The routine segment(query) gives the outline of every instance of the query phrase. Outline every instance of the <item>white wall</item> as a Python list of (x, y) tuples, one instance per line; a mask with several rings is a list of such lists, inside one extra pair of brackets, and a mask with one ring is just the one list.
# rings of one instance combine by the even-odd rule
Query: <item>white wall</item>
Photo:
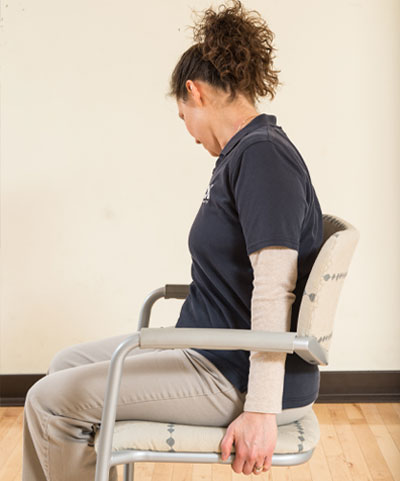
[[(148, 2), (81, 0), (35, 0), (10, 0), (1, 6), (1, 302), (0, 373), (44, 373), (53, 355), (67, 345), (135, 331), (139, 309), (148, 292), (167, 283), (190, 283), (190, 257), (187, 245), (188, 232), (199, 207), (216, 159), (194, 141), (177, 115), (175, 100), (166, 97), (169, 77), (181, 53), (191, 45), (191, 7), (201, 11), (211, 3), (205, 0), (155, 0)], [(283, 83), (274, 102), (264, 101), (258, 110), (273, 114), (300, 151), (309, 168), (323, 211), (341, 216), (359, 228), (361, 236), (338, 308), (329, 365), (320, 370), (392, 370), (400, 368), (399, 350), (400, 225), (399, 162), (400, 93), (399, 34), (400, 4), (397, 0), (279, 0), (244, 0), (245, 7), (259, 10), (276, 35), (277, 60)], [(155, 305), (153, 326), (175, 324), (182, 301), (168, 300)]]

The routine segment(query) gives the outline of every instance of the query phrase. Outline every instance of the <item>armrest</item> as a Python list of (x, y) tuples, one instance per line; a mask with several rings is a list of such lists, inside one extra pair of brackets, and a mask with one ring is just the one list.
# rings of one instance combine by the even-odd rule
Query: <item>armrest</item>
[(192, 328), (160, 327), (162, 328), (141, 328), (140, 333), (140, 348), (155, 348), (159, 349), (186, 348), (261, 351), (295, 353), (311, 364), (328, 365), (327, 353), (314, 337), (298, 336), (296, 332), (272, 332), (243, 329)]
[(157, 300), (161, 298), (170, 299), (185, 299), (188, 295), (190, 291), (190, 284), (166, 284), (164, 287), (158, 288), (149, 293), (145, 300), (140, 311), (138, 324), (137, 331), (139, 331), (144, 327), (148, 327), (150, 321), (151, 311), (153, 305)]
[(165, 299), (173, 298), (176, 299), (184, 299), (189, 295), (190, 289), (190, 285), (188, 284), (166, 284), (164, 288), (165, 292)]

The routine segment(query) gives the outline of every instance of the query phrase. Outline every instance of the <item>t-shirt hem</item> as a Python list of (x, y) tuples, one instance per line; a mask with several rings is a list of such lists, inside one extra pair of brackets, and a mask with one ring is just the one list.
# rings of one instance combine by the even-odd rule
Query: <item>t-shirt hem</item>
[(299, 243), (295, 241), (288, 239), (270, 239), (268, 240), (264, 240), (253, 243), (248, 246), (247, 247), (247, 254), (249, 255), (254, 252), (261, 249), (262, 248), (276, 245), (279, 246), (283, 246), (294, 249), (298, 251), (299, 249)]
[[(192, 348), (201, 354), (209, 360), (234, 387), (242, 394), (247, 393), (247, 384), (245, 387), (241, 382), (239, 377), (233, 372), (225, 370), (223, 365), (220, 364), (215, 356), (212, 356), (212, 359), (208, 357), (209, 351), (210, 350), (206, 350), (198, 348)], [(318, 390), (311, 393), (306, 396), (296, 397), (291, 397), (283, 398), (282, 403), (282, 409), (288, 409), (306, 406), (306, 405), (310, 404), (316, 400), (319, 394), (319, 387)]]
[(318, 397), (319, 392), (317, 392), (313, 394), (315, 395), (309, 396), (306, 398), (295, 398), (285, 399), (283, 405), (283, 410), (297, 408), (303, 407), (312, 403), (316, 401)]

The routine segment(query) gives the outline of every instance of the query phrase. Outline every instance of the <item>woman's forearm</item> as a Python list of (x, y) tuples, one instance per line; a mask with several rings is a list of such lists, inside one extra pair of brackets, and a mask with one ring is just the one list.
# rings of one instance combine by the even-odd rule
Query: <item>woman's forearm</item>
[[(251, 303), (251, 316), (252, 330), (264, 330), (272, 332), (289, 332), (290, 328), (292, 305), (295, 299), (294, 289), (296, 285), (298, 252), (293, 249), (277, 246), (270, 246), (250, 254), (250, 259), (254, 272), (253, 291)], [(275, 414), (282, 411), (282, 401), (286, 353), (272, 352), (260, 352), (250, 351), (250, 364), (248, 388), (243, 411)]]

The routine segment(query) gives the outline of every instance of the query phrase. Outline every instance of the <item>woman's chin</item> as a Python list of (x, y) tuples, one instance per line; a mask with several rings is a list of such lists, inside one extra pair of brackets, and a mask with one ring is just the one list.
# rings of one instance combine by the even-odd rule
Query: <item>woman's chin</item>
[(207, 150), (210, 154), (210, 155), (214, 157), (218, 157), (219, 155), (219, 154), (208, 149)]

